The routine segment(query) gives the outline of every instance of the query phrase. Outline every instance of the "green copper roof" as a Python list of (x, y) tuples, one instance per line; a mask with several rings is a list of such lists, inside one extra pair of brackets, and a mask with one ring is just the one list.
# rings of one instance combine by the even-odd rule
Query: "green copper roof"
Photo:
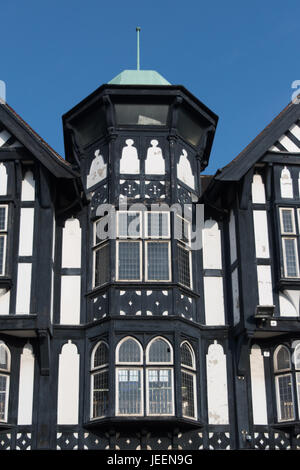
[(171, 85), (168, 81), (157, 72), (152, 70), (124, 70), (110, 81), (109, 84), (128, 85)]

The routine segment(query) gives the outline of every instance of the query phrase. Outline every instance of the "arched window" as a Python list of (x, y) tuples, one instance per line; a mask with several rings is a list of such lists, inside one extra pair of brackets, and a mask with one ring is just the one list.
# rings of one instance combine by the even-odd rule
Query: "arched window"
[(9, 397), (9, 389), (10, 367), (10, 352), (8, 348), (3, 341), (0, 341), (0, 422), (6, 422), (7, 420), (8, 403)]
[(163, 338), (158, 337), (151, 340), (147, 348), (146, 355), (147, 360), (146, 361), (147, 368), (146, 375), (147, 399), (147, 415), (155, 416), (156, 415), (174, 415), (174, 396), (173, 373), (173, 367), (167, 367), (167, 365), (173, 365), (173, 350), (169, 342)]
[(120, 341), (116, 350), (116, 364), (127, 364), (127, 367), (116, 367), (116, 415), (134, 415), (138, 416), (143, 414), (143, 372), (142, 367), (136, 367), (143, 364), (143, 352), (140, 343), (135, 339), (131, 337), (127, 337)]
[(295, 419), (295, 413), (294, 390), (293, 377), (291, 365), (291, 357), (289, 349), (285, 346), (280, 345), (275, 351), (274, 356), (274, 365), (275, 381), (276, 391), (277, 409), (278, 421), (290, 421)]
[(196, 393), (196, 376), (195, 357), (194, 352), (191, 346), (188, 342), (184, 341), (181, 345), (180, 349), (181, 365), (181, 381), (182, 403), (182, 413), (183, 417), (197, 419)]
[(91, 360), (91, 377), (92, 401), (91, 418), (98, 418), (106, 416), (108, 411), (109, 392), (108, 379), (108, 348), (107, 344), (103, 341), (102, 341), (96, 345), (92, 353)]

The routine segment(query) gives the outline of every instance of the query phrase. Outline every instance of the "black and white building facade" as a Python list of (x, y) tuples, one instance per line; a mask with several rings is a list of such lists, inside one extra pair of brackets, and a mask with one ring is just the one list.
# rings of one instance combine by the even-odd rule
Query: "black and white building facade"
[[(66, 159), (62, 158), (45, 142), (5, 103), (0, 103), (0, 449), (119, 449), (123, 450), (212, 449), (298, 449), (300, 445), (300, 106), (290, 103), (239, 156), (213, 176), (200, 175), (208, 164), (218, 117), (183, 87), (163, 84), (110, 84), (102, 86), (63, 116)], [(204, 220), (201, 226), (201, 244), (195, 249), (193, 238), (198, 228), (198, 208), (204, 208)], [(182, 235), (175, 237), (178, 227), (183, 228)]]

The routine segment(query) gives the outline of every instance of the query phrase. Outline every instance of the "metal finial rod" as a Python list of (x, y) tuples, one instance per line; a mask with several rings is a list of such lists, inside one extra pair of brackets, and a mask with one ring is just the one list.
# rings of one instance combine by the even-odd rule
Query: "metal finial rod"
[(136, 27), (137, 37), (137, 70), (140, 70), (140, 41), (139, 34), (141, 30), (141, 28), (140, 27)]

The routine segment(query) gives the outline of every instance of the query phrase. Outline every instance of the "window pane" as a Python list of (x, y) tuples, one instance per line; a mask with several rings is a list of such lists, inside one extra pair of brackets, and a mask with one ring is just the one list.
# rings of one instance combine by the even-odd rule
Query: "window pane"
[(149, 414), (153, 415), (166, 414), (173, 414), (172, 395), (171, 369), (158, 369), (154, 370), (150, 369), (148, 372), (148, 394), (149, 410)]
[(190, 367), (194, 367), (193, 360), (193, 355), (191, 350), (187, 343), (183, 343), (181, 346), (181, 364)]
[(147, 280), (170, 280), (169, 261), (169, 242), (147, 242), (147, 264), (148, 268), (147, 275)]
[(139, 345), (135, 340), (131, 339), (128, 339), (122, 343), (119, 348), (119, 356), (118, 358), (119, 362), (126, 362), (137, 363), (141, 361), (141, 350)]
[(149, 350), (149, 361), (152, 362), (162, 363), (165, 362), (169, 363), (171, 360), (171, 352), (170, 347), (168, 343), (162, 339), (159, 338), (152, 342), (152, 343)]
[(169, 237), (169, 213), (156, 213), (148, 212), (147, 215), (147, 236), (150, 238), (155, 237), (153, 238)]
[(103, 284), (109, 281), (110, 280), (109, 265), (109, 244), (107, 243), (95, 250), (95, 287)]
[(178, 125), (177, 123), (178, 133), (193, 146), (197, 146), (199, 143), (204, 131), (203, 127), (200, 125), (199, 120), (196, 115), (188, 110), (180, 106), (178, 114)]
[(293, 420), (294, 418), (294, 404), (292, 386), (292, 377), (290, 373), (285, 375), (277, 377), (277, 390), (279, 402), (278, 404), (278, 416), (280, 421)]
[(183, 416), (191, 417), (195, 417), (195, 408), (194, 385), (194, 375), (188, 374), (182, 371), (181, 377), (182, 383), (182, 412)]
[(161, 126), (166, 125), (168, 110), (168, 105), (156, 104), (131, 104), (116, 104), (115, 106), (117, 125), (156, 125)]
[(97, 348), (94, 355), (94, 362), (93, 367), (95, 368), (101, 366), (102, 366), (108, 363), (108, 349), (107, 345), (103, 342), (101, 342)]
[(4, 206), (0, 207), (0, 230), (2, 231), (6, 230), (6, 207), (2, 207)]
[(8, 377), (4, 376), (5, 375), (0, 375), (0, 420), (4, 421), (6, 417), (5, 414), (6, 409), (7, 391), (7, 383)]
[(141, 400), (141, 370), (122, 369), (117, 371), (118, 388), (118, 413), (127, 415), (130, 414), (140, 414), (142, 405)]
[(294, 224), (294, 219), (293, 210), (289, 209), (283, 209), (281, 210), (282, 222), (282, 227), (283, 233), (295, 233)]
[(300, 344), (298, 344), (295, 349), (294, 355), (295, 367), (296, 369), (300, 369)]
[(6, 347), (0, 344), (0, 369), (5, 370), (9, 370), (9, 362), (8, 355)]
[(179, 243), (178, 246), (178, 279), (180, 283), (188, 287), (191, 287), (190, 266), (190, 252), (182, 247)]
[(280, 347), (280, 348), (277, 353), (276, 357), (275, 370), (278, 371), (289, 370), (291, 366), (290, 359), (290, 354), (286, 347)]
[(107, 414), (108, 408), (109, 391), (108, 382), (108, 371), (107, 370), (99, 372), (93, 375), (93, 418), (98, 417), (104, 416)]
[(296, 240), (291, 238), (285, 238), (284, 240), (283, 238), (284, 246), (285, 263), (286, 271), (286, 275), (289, 277), (297, 277), (298, 275), (297, 250), (296, 252)]
[(118, 263), (119, 261), (118, 280), (140, 280), (140, 242), (118, 242), (119, 255)]
[(118, 212), (118, 237), (128, 237), (137, 238), (141, 236), (141, 228), (140, 213), (134, 212)]
[(108, 238), (109, 221), (109, 217), (107, 216), (102, 217), (102, 218), (95, 222), (95, 245), (96, 245)]
[(191, 242), (191, 223), (179, 216), (176, 216), (175, 221), (175, 238), (180, 241), (186, 245), (190, 246)]

